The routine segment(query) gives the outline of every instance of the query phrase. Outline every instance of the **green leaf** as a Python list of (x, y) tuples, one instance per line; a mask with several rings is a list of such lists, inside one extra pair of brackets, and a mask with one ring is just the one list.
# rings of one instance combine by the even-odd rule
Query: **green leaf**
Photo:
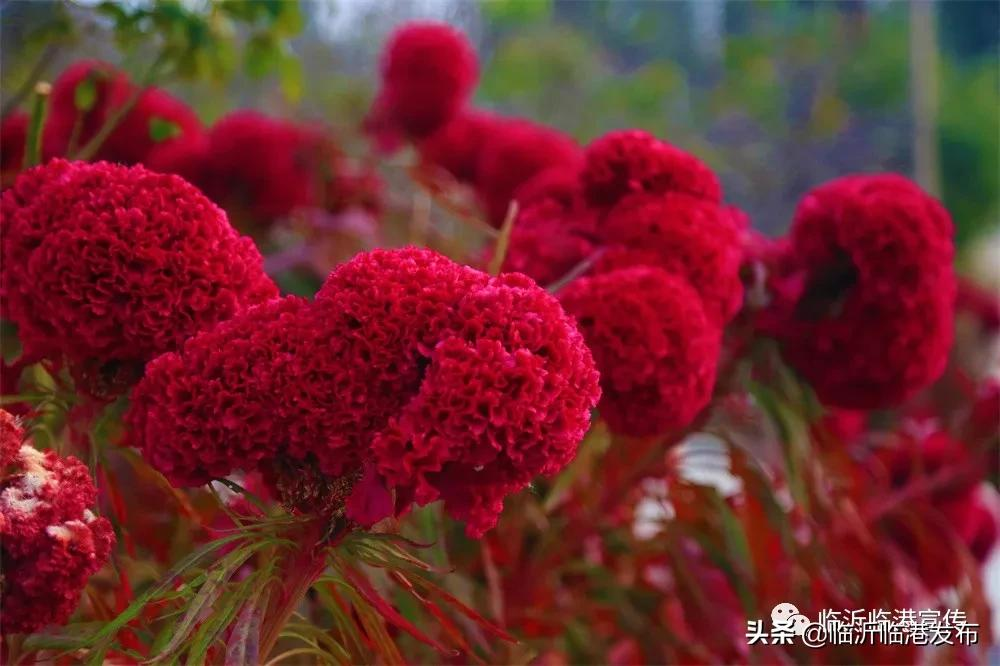
[(94, 106), (97, 100), (97, 84), (98, 74), (96, 70), (90, 70), (92, 71), (79, 82), (74, 91), (74, 106), (79, 111), (85, 113), (91, 110)]
[(152, 116), (149, 121), (149, 134), (153, 141), (158, 143), (180, 136), (182, 133), (180, 126), (173, 122), (156, 116)]
[(254, 35), (248, 40), (244, 57), (244, 66), (248, 75), (252, 78), (262, 78), (279, 66), (283, 56), (280, 46), (275, 41), (270, 34), (259, 33)]
[(287, 52), (280, 59), (277, 64), (279, 78), (283, 94), (290, 102), (298, 102), (301, 98), (304, 86), (304, 78), (302, 65), (297, 56), (291, 52)]
[(23, 163), (25, 169), (39, 164), (41, 160), (42, 140), (42, 130), (47, 116), (48, 106), (48, 99), (51, 92), (51, 86), (43, 81), (35, 85), (35, 91), (33, 97)]

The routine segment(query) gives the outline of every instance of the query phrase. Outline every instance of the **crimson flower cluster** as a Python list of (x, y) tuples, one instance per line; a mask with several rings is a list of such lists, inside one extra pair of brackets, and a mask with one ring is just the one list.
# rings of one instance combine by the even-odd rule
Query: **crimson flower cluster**
[(740, 308), (743, 292), (739, 272), (742, 259), (743, 218), (739, 212), (721, 204), (721, 190), (715, 175), (699, 160), (643, 131), (614, 131), (586, 146), (581, 163), (573, 161), (541, 172), (519, 187), (514, 196), (523, 207), (512, 233), (504, 268), (525, 272), (546, 284), (569, 274), (576, 267), (586, 268), (586, 275), (571, 282), (560, 295), (566, 309), (575, 316), (601, 370), (603, 394), (601, 412), (614, 432), (636, 436), (659, 434), (687, 426), (711, 399), (724, 326)]
[(775, 297), (763, 320), (765, 328), (781, 341), (784, 358), (811, 383), (823, 403), (844, 408), (869, 409), (896, 406), (938, 378), (944, 370), (952, 339), (956, 284), (953, 268), (952, 222), (945, 208), (910, 181), (897, 174), (843, 177), (816, 188), (800, 201), (788, 240), (773, 259), (777, 267), (770, 281)]
[(383, 142), (391, 142), (393, 136), (400, 135), (413, 139), (426, 137), (442, 127), (465, 103), (471, 94), (478, 78), (478, 63), (476, 53), (464, 35), (447, 24), (434, 22), (412, 22), (403, 26), (393, 34), (383, 50), (381, 61), (381, 87), (367, 122), (369, 130), (382, 137)]
[(115, 539), (111, 525), (106, 519), (95, 516), (88, 508), (95, 503), (97, 493), (86, 466), (74, 457), (62, 458), (52, 451), (42, 453), (23, 440), (25, 435), (14, 418), (6, 411), (0, 410), (0, 560), (3, 569), (2, 634), (31, 633), (48, 625), (65, 623), (75, 608), (88, 579), (102, 567), (108, 558)]
[(535, 475), (555, 473), (573, 457), (599, 393), (593, 359), (572, 322), (557, 301), (524, 276), (513, 274), (493, 278), (428, 250), (411, 248), (364, 253), (335, 269), (313, 301), (290, 297), (258, 306), (187, 341), (181, 350), (155, 358), (135, 391), (127, 420), (133, 440), (151, 463), (178, 485), (197, 485), (239, 469), (259, 469), (273, 479), (289, 464), (318, 471), (328, 479), (350, 479), (354, 485), (345, 507), (347, 518), (364, 527), (415, 502), (422, 504), (441, 498), (450, 514), (466, 522), (469, 533), (478, 536), (495, 524), (505, 496), (526, 486)]
[[(503, 117), (450, 101), (435, 108), (451, 111), (437, 115), (436, 132), (397, 131), (414, 142), (424, 164), (446, 171), (456, 180), (473, 188), (490, 224), (501, 225), (513, 200), (520, 209), (511, 235), (504, 270), (522, 272), (543, 284), (555, 283), (589, 259), (591, 277), (578, 280), (563, 296), (565, 306), (577, 319), (602, 371), (603, 402), (600, 409), (613, 429), (628, 435), (651, 435), (686, 426), (711, 398), (723, 327), (741, 306), (742, 214), (721, 204), (721, 188), (715, 174), (697, 158), (639, 129), (611, 132), (581, 150), (572, 139), (554, 129), (524, 119)], [(408, 51), (452, 55), (451, 60), (411, 75), (403, 65), (394, 70), (401, 89), (457, 90), (455, 69), (464, 69), (470, 47), (451, 30), (431, 30), (420, 23), (400, 28), (387, 45), (382, 62), (392, 63)], [(371, 116), (384, 118), (384, 91)], [(376, 138), (386, 139), (386, 124), (374, 124)], [(620, 298), (613, 294), (633, 287), (639, 291)], [(688, 337), (696, 342), (682, 350)]]
[[(164, 91), (152, 86), (139, 89), (122, 71), (105, 62), (84, 59), (69, 66), (54, 82), (42, 136), (43, 159), (74, 155), (107, 128), (113, 128), (102, 141), (92, 159), (131, 165), (141, 164), (157, 172), (179, 174), (227, 210), (233, 223), (256, 232), (300, 209), (318, 209), (337, 214), (356, 208), (378, 215), (382, 205), (382, 183), (376, 172), (349, 159), (329, 134), (320, 126), (286, 121), (247, 110), (232, 112), (205, 130), (193, 110)], [(27, 114), (16, 112), (5, 118), (2, 127), (2, 164), (0, 170), (0, 186), (9, 187), (22, 168), (28, 122)]]
[[(102, 61), (84, 60), (75, 63), (62, 72), (53, 84), (46, 123), (43, 130), (43, 152), (47, 157), (70, 156), (83, 147), (126, 105), (133, 104), (103, 142), (95, 155), (95, 159), (132, 165), (146, 162), (154, 150), (200, 134), (203, 128), (195, 112), (182, 102), (163, 90), (155, 87), (138, 88), (125, 73)], [(81, 109), (79, 102), (89, 96), (80, 93), (81, 85), (94, 92)]]
[(204, 133), (157, 149), (150, 158), (149, 165), (152, 170), (181, 175), (226, 209), (232, 217), (247, 222), (253, 229), (265, 226), (299, 209), (318, 208), (338, 213), (355, 206), (377, 214), (381, 206), (381, 182), (374, 172), (362, 169), (350, 161), (326, 132), (320, 127), (273, 118), (251, 110), (239, 110), (226, 115)]
[(142, 167), (54, 160), (23, 173), (2, 195), (0, 291), (3, 317), (17, 325), (26, 358), (66, 361), (82, 385), (96, 391), (106, 380), (118, 384), (132, 373), (141, 374), (141, 364), (161, 353), (173, 349), (195, 332), (229, 318), (246, 307), (275, 297), (278, 289), (262, 271), (262, 257), (250, 239), (237, 235), (221, 210), (191, 185), (175, 176), (156, 174)]
[(476, 109), (468, 104), (477, 77), (478, 67), (475, 52), (464, 35), (443, 24), (415, 22), (404, 25), (392, 35), (382, 54), (382, 87), (366, 122), (366, 129), (384, 149), (393, 150), (405, 139), (414, 142), (425, 165), (448, 172), (457, 182), (473, 188), (490, 224), (499, 227), (519, 186), (546, 169), (580, 160), (580, 149), (570, 137), (552, 128), (521, 118), (510, 118)]

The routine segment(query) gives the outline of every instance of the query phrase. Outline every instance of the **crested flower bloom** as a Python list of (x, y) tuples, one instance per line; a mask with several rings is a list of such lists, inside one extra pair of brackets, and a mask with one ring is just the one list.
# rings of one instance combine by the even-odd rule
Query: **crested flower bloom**
[(419, 139), (430, 135), (449, 121), (469, 98), (478, 78), (478, 63), (476, 53), (464, 34), (444, 23), (414, 21), (406, 24), (395, 31), (384, 48), (381, 58), (381, 88), (369, 118), (369, 126), (384, 131), (397, 131), (412, 138)]
[(14, 415), (5, 410), (0, 410), (0, 470), (2, 470), (16, 461), (21, 447), (24, 433), (20, 427), (17, 420)]
[(143, 363), (160, 353), (177, 348), (189, 335), (230, 317), (249, 305), (275, 297), (278, 289), (262, 271), (262, 258), (250, 239), (238, 235), (228, 223), (224, 213), (196, 189), (178, 177), (153, 173), (142, 167), (54, 160), (23, 173), (2, 197), (2, 266), (0, 270), (3, 316), (16, 324), (26, 355), (67, 361), (79, 380), (94, 371), (114, 373), (127, 366), (140, 371)]
[(720, 348), (720, 332), (706, 316), (697, 292), (683, 279), (655, 267), (641, 266), (579, 279), (569, 284), (559, 296), (567, 311), (575, 316), (601, 373), (602, 401), (598, 409), (612, 431), (633, 436), (655, 435), (687, 426), (711, 398)]
[(197, 186), (211, 199), (226, 209), (234, 220), (249, 222), (251, 227), (266, 226), (298, 209), (320, 207), (337, 213), (351, 206), (378, 210), (381, 184), (373, 173), (355, 169), (350, 165), (333, 140), (319, 127), (294, 123), (249, 110), (238, 110), (222, 118), (203, 136), (192, 137), (190, 141), (163, 147), (155, 152), (150, 162), (151, 168), (180, 175)]
[[(328, 485), (345, 504), (348, 517), (366, 526), (394, 511), (403, 511), (413, 501), (425, 503), (441, 498), (450, 514), (466, 521), (469, 534), (480, 534), (495, 524), (504, 496), (525, 486), (535, 475), (554, 473), (572, 458), (598, 396), (596, 370), (581, 337), (555, 300), (524, 276), (491, 277), (424, 249), (408, 249), (364, 253), (334, 270), (313, 302), (290, 298), (260, 306), (189, 340), (181, 351), (154, 360), (136, 391), (128, 419), (136, 447), (175, 483), (193, 485), (227, 474), (237, 467), (263, 469), (272, 478), (287, 478), (283, 468), (307, 469), (311, 489)], [(303, 494), (295, 493), (294, 505), (301, 508)]]
[(504, 121), (500, 116), (475, 109), (464, 109), (433, 133), (418, 142), (418, 151), (423, 162), (445, 170), (460, 183), (470, 184), (476, 181), (478, 162), (492, 131)]
[[(542, 203), (537, 203), (521, 211), (512, 230), (503, 266), (504, 272), (519, 272), (527, 275), (543, 286), (548, 286), (558, 281), (598, 251), (598, 245), (593, 239), (594, 219), (588, 211), (579, 209), (565, 210), (562, 205), (552, 200), (547, 200)], [(492, 254), (491, 250), (483, 260), (487, 264)]]
[(53, 451), (42, 453), (28, 443), (21, 443), (23, 433), (8, 413), (0, 411), (0, 436), (3, 440), (2, 450), (5, 459), (10, 452), (9, 443), (16, 441), (20, 446), (0, 471), (0, 548), (3, 563), (2, 628), (4, 634), (29, 633), (51, 624), (65, 623), (75, 608), (88, 579), (102, 567), (107, 560), (115, 540), (111, 525), (106, 519), (97, 517), (88, 509), (96, 500), (96, 489), (84, 464), (72, 457), (61, 458)]
[(776, 298), (770, 316), (786, 360), (811, 382), (821, 400), (832, 406), (867, 409), (897, 405), (936, 379), (944, 370), (953, 332), (955, 285), (951, 218), (940, 204), (903, 176), (888, 175), (842, 177), (814, 190), (800, 202), (790, 235), (789, 252), (793, 268), (777, 281)]
[(28, 115), (23, 112), (13, 112), (0, 122), (0, 187), (6, 187), (10, 185), (22, 168), (26, 146), (29, 121)]
[(641, 130), (620, 130), (607, 133), (590, 143), (584, 151), (584, 163), (581, 177), (584, 194), (590, 204), (599, 209), (609, 209), (626, 195), (635, 192), (658, 194), (669, 192), (679, 192), (718, 203), (721, 199), (721, 187), (715, 174), (697, 158)]
[(536, 206), (549, 206), (566, 213), (579, 209), (582, 205), (578, 165), (572, 164), (561, 164), (545, 169), (526, 181), (515, 190), (514, 199), (518, 202), (520, 210), (524, 211)]
[(611, 210), (600, 226), (601, 234), (609, 248), (596, 269), (600, 271), (638, 265), (653, 265), (682, 277), (700, 294), (706, 314), (712, 322), (722, 326), (731, 319), (742, 303), (743, 291), (740, 273), (742, 258), (742, 221), (729, 209), (714, 202), (677, 192), (669, 192), (661, 195), (637, 194), (627, 196)]
[[(147, 364), (144, 377), (132, 392), (127, 421), (133, 445), (141, 448), (146, 459), (173, 483), (180, 486), (200, 485), (227, 475), (240, 465), (249, 471), (261, 460), (273, 458), (283, 441), (296, 439), (295, 431), (285, 433), (282, 419), (292, 419), (288, 411), (298, 397), (283, 381), (302, 371), (294, 361), (304, 333), (303, 312), (307, 302), (295, 296), (260, 304), (187, 340), (179, 351), (163, 354)], [(293, 428), (304, 427), (298, 422)]]
[(513, 119), (496, 127), (483, 151), (477, 169), (476, 191), (491, 224), (500, 226), (519, 187), (541, 172), (551, 167), (559, 166), (571, 169), (579, 161), (580, 153), (578, 146), (571, 138), (554, 129), (525, 120)]
[[(65, 156), (87, 144), (113, 116), (119, 108), (128, 103), (136, 93), (136, 87), (123, 72), (104, 62), (85, 60), (72, 64), (56, 80), (52, 89), (49, 112), (43, 132), (46, 156)], [(140, 93), (134, 104), (107, 137), (95, 155), (96, 159), (127, 164), (144, 163), (154, 149), (201, 133), (201, 124), (196, 115), (188, 106), (161, 89), (149, 86)], [(94, 91), (85, 111), (78, 108), (78, 101), (87, 96), (78, 94), (81, 85), (90, 87)]]

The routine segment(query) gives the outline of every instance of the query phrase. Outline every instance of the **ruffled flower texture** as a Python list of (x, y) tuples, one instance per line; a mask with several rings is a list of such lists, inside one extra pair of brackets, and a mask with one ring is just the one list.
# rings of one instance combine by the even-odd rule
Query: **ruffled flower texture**
[(900, 403), (938, 378), (945, 368), (952, 339), (956, 282), (953, 270), (953, 223), (944, 208), (910, 181), (896, 174), (842, 177), (813, 190), (800, 202), (790, 234), (789, 257), (795, 268), (779, 281), (773, 313), (785, 359), (811, 383), (822, 401), (832, 406), (860, 409), (886, 408)]
[[(68, 67), (54, 82), (50, 98), (49, 112), (43, 131), (44, 154), (49, 157), (72, 157), (71, 153), (87, 145), (121, 108), (132, 101), (138, 91), (125, 73), (102, 61), (82, 60)], [(197, 115), (185, 104), (160, 88), (149, 86), (139, 93), (131, 109), (123, 116), (98, 149), (95, 159), (132, 165), (146, 162), (152, 151), (200, 135), (202, 127)], [(92, 86), (94, 92), (88, 109), (82, 110), (77, 107), (80, 85)], [(158, 123), (167, 134), (163, 137), (155, 137)]]
[(510, 119), (493, 127), (492, 135), (484, 148), (477, 164), (475, 190), (490, 223), (498, 228), (503, 222), (516, 191), (533, 177), (553, 167), (573, 168), (580, 160), (580, 149), (570, 137), (554, 129), (525, 120)]
[(604, 220), (602, 230), (608, 250), (594, 269), (599, 272), (626, 266), (645, 265), (661, 267), (669, 272), (683, 277), (700, 295), (707, 315), (711, 321), (722, 326), (734, 316), (742, 304), (743, 291), (740, 273), (742, 258), (742, 221), (730, 208), (680, 192), (669, 192), (661, 195), (641, 194), (629, 195), (611, 210)]
[(573, 322), (555, 300), (526, 277), (514, 274), (493, 278), (427, 250), (410, 248), (363, 253), (334, 270), (313, 302), (291, 297), (258, 307), (189, 340), (181, 351), (156, 358), (133, 394), (133, 405), (127, 417), (135, 446), (174, 483), (194, 486), (237, 469), (267, 468), (293, 461), (317, 468), (329, 478), (364, 475), (347, 504), (360, 507), (374, 502), (358, 493), (394, 492), (396, 512), (441, 498), (451, 515), (466, 521), (469, 534), (479, 535), (494, 526), (506, 495), (526, 486), (535, 475), (553, 473), (569, 462), (589, 424), (589, 413), (600, 395), (593, 360)]
[(721, 332), (706, 316), (697, 292), (682, 278), (658, 268), (639, 266), (582, 278), (570, 283), (559, 296), (567, 312), (574, 315), (601, 371), (602, 399), (599, 410), (612, 431), (635, 436), (657, 435), (687, 426), (711, 398), (720, 348)]
[(380, 209), (382, 184), (374, 172), (358, 169), (348, 161), (331, 137), (320, 127), (270, 117), (252, 110), (239, 110), (224, 116), (205, 133), (185, 142), (175, 143), (154, 151), (150, 161), (150, 169), (179, 175), (198, 187), (210, 198), (228, 211), (234, 220), (249, 222), (251, 227), (263, 227), (300, 209), (321, 208), (337, 213), (353, 206), (376, 212)]
[(523, 272), (545, 285), (556, 285), (582, 271), (583, 277), (569, 283), (561, 297), (567, 310), (576, 316), (601, 370), (604, 399), (599, 409), (613, 432), (631, 436), (646, 436), (679, 430), (690, 423), (711, 398), (723, 329), (743, 304), (743, 285), (740, 277), (746, 221), (742, 212), (721, 203), (721, 186), (712, 171), (695, 157), (640, 130), (625, 130), (608, 133), (585, 147), (581, 159), (565, 159), (540, 171), (520, 185), (513, 196), (522, 207), (511, 236), (503, 270)]
[(261, 256), (251, 240), (236, 234), (222, 211), (196, 189), (176, 176), (156, 174), (140, 166), (128, 167), (102, 163), (69, 162), (57, 159), (23, 173), (2, 196), (0, 227), (2, 316), (16, 324), (26, 355), (60, 361), (65, 358), (79, 379), (98, 369), (103, 373), (120, 371), (123, 366), (139, 366), (162, 352), (175, 349), (192, 334), (229, 318), (246, 307), (277, 297), (277, 288), (263, 272)]
[(383, 51), (381, 61), (381, 89), (366, 122), (372, 132), (400, 133), (415, 139), (427, 137), (447, 123), (459, 110), (470, 97), (478, 78), (478, 60), (475, 52), (465, 35), (445, 23), (414, 21), (404, 25), (393, 34)]
[(48, 625), (65, 623), (75, 608), (88, 579), (102, 567), (108, 558), (115, 539), (111, 525), (106, 519), (95, 516), (89, 509), (96, 501), (96, 489), (84, 464), (72, 457), (61, 458), (54, 451), (40, 452), (27, 442), (20, 443), (24, 434), (8, 413), (0, 411), (0, 436), (3, 440), (3, 456), (9, 455), (9, 442), (17, 440), (19, 447), (13, 457), (5, 461), (0, 478), (0, 557), (3, 569), (2, 590), (2, 630), (4, 635), (34, 632)]
[(638, 192), (655, 194), (678, 192), (717, 203), (722, 199), (721, 187), (715, 174), (703, 163), (692, 155), (641, 130), (620, 130), (607, 133), (587, 146), (584, 157), (584, 164), (581, 176), (584, 194), (591, 205), (601, 209), (610, 209), (628, 194)]

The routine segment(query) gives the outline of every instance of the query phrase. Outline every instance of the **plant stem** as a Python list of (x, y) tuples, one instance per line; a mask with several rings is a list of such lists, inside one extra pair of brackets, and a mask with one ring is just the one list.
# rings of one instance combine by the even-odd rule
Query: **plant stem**
[(37, 82), (52, 59), (56, 54), (60, 48), (57, 44), (53, 43), (46, 47), (37, 61), (26, 79), (13, 95), (3, 104), (2, 110), (0, 110), (0, 118), (5, 118), (16, 109), (33, 90)]
[(310, 526), (303, 537), (298, 540), (301, 545), (295, 552), (288, 555), (281, 567), (282, 574), (279, 579), (279, 588), (275, 591), (262, 624), (259, 656), (266, 661), (278, 639), (282, 630), (314, 582), (321, 576), (327, 565), (327, 554), (324, 547), (318, 544), (320, 534), (316, 526)]

